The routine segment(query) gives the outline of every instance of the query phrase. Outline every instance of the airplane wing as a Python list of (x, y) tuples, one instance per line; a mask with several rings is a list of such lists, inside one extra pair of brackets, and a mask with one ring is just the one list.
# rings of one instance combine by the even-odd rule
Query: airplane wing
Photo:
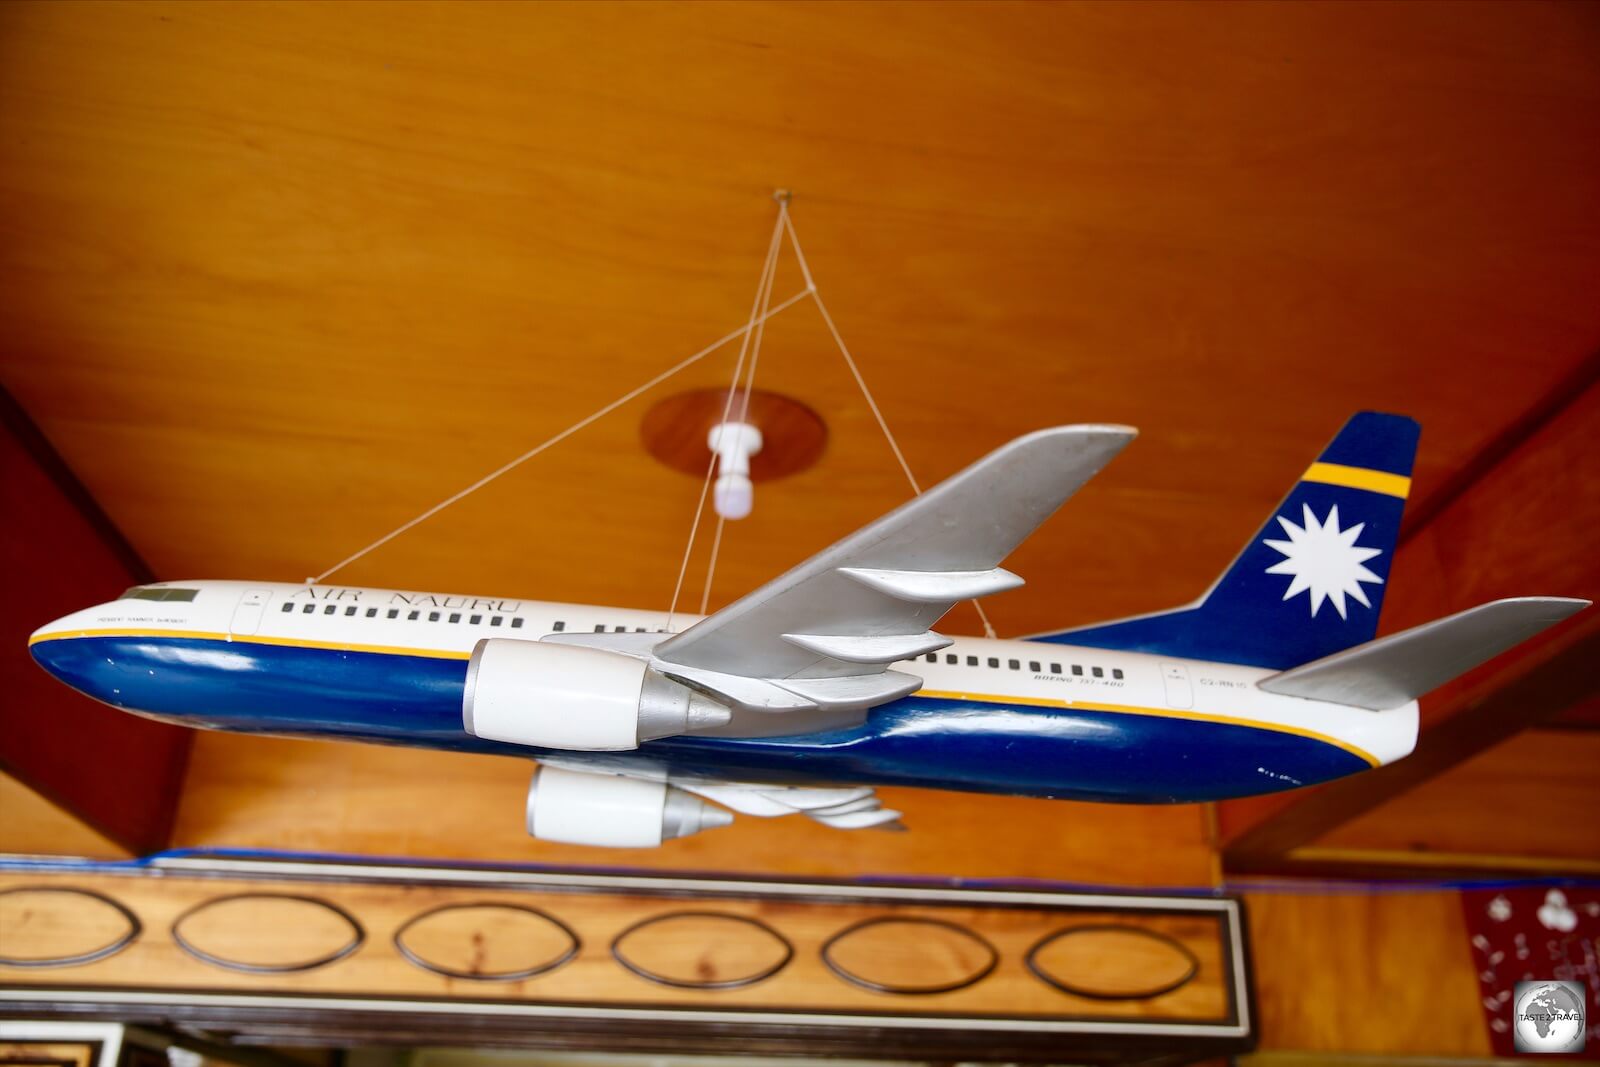
[(951, 643), (930, 629), (956, 602), (1018, 587), (1023, 580), (998, 564), (1137, 435), (1131, 427), (1080, 424), (1043, 430), (1017, 439), (699, 623), (653, 647), (651, 667), (734, 708), (732, 724), (709, 732), (737, 736), (797, 733), (848, 720), (851, 714), (920, 689), (921, 679), (886, 667)]

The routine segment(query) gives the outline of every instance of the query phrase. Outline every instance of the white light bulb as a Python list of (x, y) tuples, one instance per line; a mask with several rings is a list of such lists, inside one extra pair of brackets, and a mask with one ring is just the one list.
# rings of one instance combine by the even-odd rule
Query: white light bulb
[(729, 422), (713, 427), (708, 435), (708, 445), (717, 455), (717, 478), (714, 488), (713, 500), (716, 511), (723, 518), (736, 520), (749, 516), (753, 507), (753, 484), (749, 476), (749, 458), (760, 452), (764, 442), (760, 429), (747, 423)]

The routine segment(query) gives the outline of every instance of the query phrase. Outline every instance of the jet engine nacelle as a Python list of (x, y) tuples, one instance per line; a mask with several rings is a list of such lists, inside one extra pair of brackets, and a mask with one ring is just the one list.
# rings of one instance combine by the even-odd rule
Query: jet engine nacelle
[(708, 698), (653, 671), (644, 660), (610, 651), (568, 644), (508, 639), (480, 639), (470, 659), (463, 699), (464, 730), (476, 737), (542, 748), (581, 751), (616, 751), (636, 748), (644, 741), (722, 725), (731, 719), (731, 711)]
[(664, 841), (732, 823), (733, 815), (665, 782), (643, 780), (543, 766), (535, 773), (527, 798), (527, 831), (541, 840), (573, 844), (616, 847), (656, 847)]

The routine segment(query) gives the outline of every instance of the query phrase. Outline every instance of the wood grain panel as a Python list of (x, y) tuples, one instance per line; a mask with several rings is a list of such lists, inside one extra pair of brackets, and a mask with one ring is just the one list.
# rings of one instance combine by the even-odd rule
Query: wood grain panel
[(28, 635), (51, 620), (90, 603), (112, 599), (129, 585), (149, 578), (149, 572), (10, 395), (0, 387), (0, 574), (5, 578), (0, 603), (0, 779), (0, 849), (104, 855), (160, 848), (169, 833), (191, 736), (190, 731), (130, 716), (64, 687), (37, 666), (27, 648)]
[(735, 872), (782, 871), (792, 876), (961, 875), (980, 878), (1040, 878), (1059, 882), (1140, 886), (1213, 884), (1212, 855), (1199, 806), (1101, 805), (898, 789), (881, 790), (885, 803), (905, 812), (911, 833), (843, 832), (792, 816), (775, 821), (742, 816), (729, 827), (666, 842), (658, 849), (620, 851), (557, 844), (529, 839), (523, 826), (524, 800), (532, 764), (515, 758), (472, 756), (373, 746), (202, 733), (198, 735), (173, 840), (177, 847), (270, 849), (364, 855)]
[(124, 858), (132, 854), (129, 850), (94, 830), (77, 817), (48, 800), (9, 774), (0, 773), (0, 845), (0, 853), (32, 855), (73, 855), (101, 859)]
[[(1236, 1026), (1233, 952), (1223, 911), (1208, 901), (1193, 907), (1169, 898), (1082, 898), (1053, 893), (1009, 901), (977, 893), (901, 899), (871, 887), (804, 892), (803, 884), (774, 887), (781, 892), (764, 895), (759, 884), (699, 891), (691, 902), (679, 898), (685, 890), (639, 878), (622, 887), (575, 879), (540, 889), (536, 873), (515, 889), (483, 884), (468, 871), (450, 875), (458, 884), (431, 884), (428, 872), (397, 884), (322, 878), (219, 877), (169, 868), (155, 877), (94, 872), (0, 873), (0, 888), (60, 886), (101, 893), (131, 910), (143, 925), (142, 936), (112, 957), (70, 968), (2, 969), (8, 989), (44, 986), (375, 996), (554, 1004), (759, 1009), (816, 1013), (860, 1012), (935, 1016), (1190, 1022)], [(570, 962), (531, 978), (500, 982), (448, 977), (415, 965), (395, 950), (391, 939), (405, 923), (439, 906), (466, 903), (535, 907), (570, 927), (581, 946)], [(756, 919), (793, 945), (793, 958), (773, 976), (754, 985), (714, 990), (675, 988), (646, 980), (620, 965), (609, 950), (617, 936), (640, 921), (690, 910)], [(855, 922), (885, 917), (946, 922), (994, 945), (998, 965), (979, 982), (951, 992), (913, 997), (876, 992), (842, 980), (822, 963), (822, 944)], [(1154, 997), (1098, 999), (1054, 989), (1032, 976), (1022, 962), (1031, 944), (1062, 927), (1115, 923), (1176, 941), (1199, 962), (1192, 980)], [(172, 936), (173, 924), (183, 916), (210, 913), (209, 945), (243, 947), (249, 963), (325, 958), (348, 934), (309, 914), (314, 899), (346, 913), (365, 935), (355, 952), (295, 973), (253, 973), (197, 958)], [(0, 914), (7, 949), (24, 958), (44, 955), (39, 944), (58, 945), (74, 914), (70, 897), (56, 913), (39, 906)], [(663, 947), (678, 956), (662, 965), (694, 972), (697, 958), (716, 946), (681, 940)], [(920, 927), (908, 921), (878, 949), (901, 954)], [(84, 904), (85, 922), (100, 922), (99, 903)], [(283, 893), (304, 899), (293, 914), (283, 906)], [(485, 935), (469, 925), (459, 929), (469, 943)], [(1144, 967), (1142, 956), (1123, 960), (1123, 971)], [(223, 962), (241, 957), (217, 952)], [(1099, 972), (1113, 964), (1096, 959)]]
[(1316, 849), (1398, 852), (1397, 862), (1426, 861), (1432, 854), (1454, 854), (1458, 860), (1477, 852), (1488, 866), (1515, 857), (1542, 859), (1557, 870), (1566, 861), (1584, 861), (1600, 869), (1600, 820), (1593, 817), (1600, 807), (1600, 734), (1536, 729), (1520, 733), (1340, 826), (1315, 841)]
[(1346, 1053), (1487, 1057), (1491, 1054), (1459, 900), (1455, 892), (1402, 893), (1329, 895), (1248, 893), (1247, 897), (1258, 976), (1257, 994), (1262, 1048)]

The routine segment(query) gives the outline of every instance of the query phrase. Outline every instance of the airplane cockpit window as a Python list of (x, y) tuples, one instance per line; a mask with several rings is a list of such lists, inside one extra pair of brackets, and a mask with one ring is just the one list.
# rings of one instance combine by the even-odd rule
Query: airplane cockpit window
[(130, 587), (118, 599), (135, 599), (170, 602), (193, 602), (200, 590), (169, 587)]

